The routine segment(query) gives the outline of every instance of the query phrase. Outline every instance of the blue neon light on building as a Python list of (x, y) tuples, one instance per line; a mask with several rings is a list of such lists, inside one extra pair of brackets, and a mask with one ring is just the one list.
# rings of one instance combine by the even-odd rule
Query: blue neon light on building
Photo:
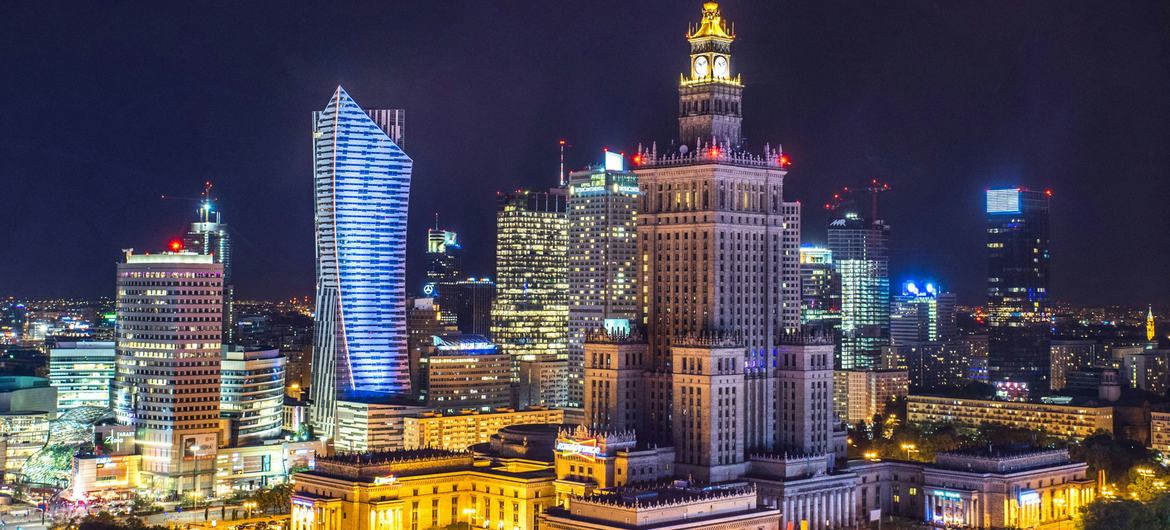
[(401, 113), (397, 111), (365, 111), (339, 86), (324, 110), (314, 114), (314, 166), (317, 273), (316, 326), (313, 367), (314, 426), (322, 436), (333, 436), (338, 399), (410, 393), (409, 365), (406, 345), (405, 268), (408, 205), (412, 160), (400, 149)]

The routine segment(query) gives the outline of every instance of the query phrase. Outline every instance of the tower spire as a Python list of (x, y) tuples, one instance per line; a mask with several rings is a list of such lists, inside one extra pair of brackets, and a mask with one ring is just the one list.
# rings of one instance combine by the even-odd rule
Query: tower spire
[(1152, 312), (1152, 305), (1149, 305), (1146, 320), (1146, 332), (1147, 342), (1153, 342), (1155, 338), (1156, 333), (1156, 329), (1154, 316)]

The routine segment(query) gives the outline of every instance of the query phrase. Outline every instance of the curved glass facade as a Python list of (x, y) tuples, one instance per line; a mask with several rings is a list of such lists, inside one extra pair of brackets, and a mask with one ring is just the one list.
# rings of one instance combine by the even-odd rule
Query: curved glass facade
[(411, 391), (406, 348), (405, 277), (407, 212), (412, 162), (391, 136), (394, 129), (370, 117), (340, 86), (324, 110), (314, 114), (314, 165), (317, 274), (316, 329), (312, 391), (315, 427), (321, 436), (332, 436), (338, 397), (403, 394)]

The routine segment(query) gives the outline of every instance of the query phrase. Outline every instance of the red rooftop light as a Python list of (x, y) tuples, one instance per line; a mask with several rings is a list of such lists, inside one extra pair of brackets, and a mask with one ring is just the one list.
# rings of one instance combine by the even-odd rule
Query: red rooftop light
[(183, 249), (183, 245), (182, 241), (178, 239), (170, 240), (169, 247), (171, 251), (179, 251)]

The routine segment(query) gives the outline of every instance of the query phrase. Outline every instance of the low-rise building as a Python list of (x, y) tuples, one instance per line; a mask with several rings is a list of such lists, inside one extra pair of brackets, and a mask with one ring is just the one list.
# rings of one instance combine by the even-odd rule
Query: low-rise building
[(577, 498), (566, 508), (551, 509), (542, 518), (542, 528), (553, 530), (621, 530), (666, 528), (678, 530), (717, 528), (721, 530), (780, 530), (780, 509), (759, 506), (756, 488), (746, 484), (717, 487), (693, 487), (683, 482), (671, 486), (644, 488), (625, 488), (617, 491), (593, 494)]
[(1153, 411), (1151, 414), (1151, 448), (1165, 454), (1170, 455), (1170, 411)]
[(1085, 438), (1099, 431), (1112, 433), (1114, 428), (1113, 407), (1093, 402), (1046, 403), (1042, 402), (1005, 401), (921, 395), (909, 395), (907, 413), (908, 421), (916, 423), (953, 423), (975, 427), (985, 424), (1001, 425), (1016, 428), (1039, 430), (1058, 435), (1076, 438)]
[(314, 470), (297, 474), (292, 499), (291, 530), (422, 530), (466, 522), (475, 527), (517, 530), (536, 530), (536, 516), (555, 502), (553, 483), (555, 475), (547, 463), (514, 459), (495, 461), (477, 460), (471, 453), (431, 449), (418, 449), (319, 457)]
[(488, 442), (491, 436), (503, 428), (511, 425), (534, 424), (565, 424), (565, 414), (563, 409), (537, 408), (518, 411), (507, 409), (500, 409), (492, 412), (466, 411), (460, 414), (447, 415), (437, 412), (427, 412), (403, 417), (403, 444), (405, 449), (435, 448), (456, 451), (462, 451), (473, 445)]

